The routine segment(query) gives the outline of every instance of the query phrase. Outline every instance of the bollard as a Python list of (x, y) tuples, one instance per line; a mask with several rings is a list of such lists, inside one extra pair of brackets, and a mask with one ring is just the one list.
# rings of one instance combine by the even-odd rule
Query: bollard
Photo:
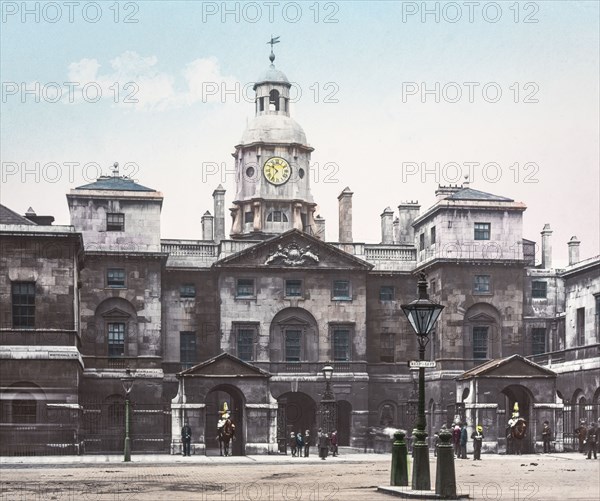
[(408, 486), (408, 475), (407, 452), (407, 447), (404, 438), (407, 432), (403, 430), (399, 430), (394, 433), (395, 439), (393, 443), (392, 454), (391, 481), (391, 486)]
[(452, 436), (451, 431), (447, 429), (445, 423), (439, 433), (439, 442), (437, 454), (436, 485), (435, 486), (436, 494), (447, 499), (456, 499), (456, 481), (455, 476), (454, 453), (453, 446), (451, 442)]

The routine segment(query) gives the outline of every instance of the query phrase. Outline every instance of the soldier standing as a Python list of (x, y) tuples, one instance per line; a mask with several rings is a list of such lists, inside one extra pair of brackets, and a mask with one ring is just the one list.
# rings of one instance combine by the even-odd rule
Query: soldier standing
[(482, 443), (484, 436), (482, 432), (483, 429), (481, 425), (478, 425), (473, 433), (472, 432), (471, 438), (473, 439), (474, 453), (474, 460), (481, 460), (481, 455)]
[(323, 461), (325, 460), (328, 454), (329, 443), (329, 439), (328, 434), (319, 429), (318, 436), (319, 455)]
[(290, 435), (289, 442), (292, 454), (292, 458), (296, 456), (297, 448), (297, 444), (296, 437), (294, 432), (291, 432)]
[(302, 453), (304, 449), (304, 440), (300, 430), (299, 430), (297, 434), (296, 435), (297, 453), (297, 457), (302, 457)]
[(463, 422), (462, 428), (460, 434), (460, 448), (461, 456), (460, 454), (461, 459), (467, 459), (467, 447), (468, 437), (467, 424)]
[(596, 426), (596, 423), (592, 423), (591, 427), (587, 433), (587, 448), (588, 452), (587, 459), (591, 459), (592, 452), (595, 460), (597, 458), (597, 450), (598, 434), (598, 430)]
[(304, 442), (304, 457), (309, 457), (310, 441), (310, 433), (308, 429), (305, 431)]
[(550, 445), (552, 434), (550, 426), (548, 421), (544, 421), (543, 426), (542, 434), (543, 446), (543, 453), (547, 453), (551, 452), (550, 449)]
[(190, 456), (191, 444), (192, 430), (187, 421), (186, 421), (181, 431), (182, 442), (183, 448), (182, 453), (183, 451), (183, 456)]
[(583, 418), (580, 422), (580, 426), (576, 429), (575, 428), (575, 432), (577, 435), (579, 443), (579, 452), (583, 453), (585, 452), (584, 447), (586, 439), (587, 433), (586, 421)]

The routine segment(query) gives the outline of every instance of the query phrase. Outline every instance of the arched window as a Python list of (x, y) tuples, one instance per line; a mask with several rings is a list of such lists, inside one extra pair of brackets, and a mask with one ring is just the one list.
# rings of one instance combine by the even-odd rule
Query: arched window
[(269, 98), (269, 110), (272, 111), (279, 111), (280, 107), (279, 101), (280, 95), (278, 91), (274, 89), (270, 91)]
[(396, 422), (396, 407), (394, 403), (388, 401), (380, 404), (379, 409), (379, 419), (378, 424), (381, 426), (388, 427), (393, 426)]
[(267, 218), (267, 222), (288, 222), (288, 218), (286, 214), (282, 211), (273, 211), (268, 214)]

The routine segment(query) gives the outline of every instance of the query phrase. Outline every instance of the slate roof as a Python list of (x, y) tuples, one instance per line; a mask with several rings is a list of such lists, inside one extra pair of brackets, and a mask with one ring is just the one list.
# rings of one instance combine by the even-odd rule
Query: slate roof
[(0, 204), (0, 224), (19, 225), (36, 225), (35, 223), (24, 217), (18, 214), (7, 207)]
[(510, 362), (516, 360), (520, 361), (533, 367), (540, 372), (549, 375), (554, 376), (557, 374), (552, 371), (518, 354), (516, 354), (505, 358), (490, 360), (463, 373), (458, 379), (461, 380), (473, 377), (485, 375), (493, 371), (493, 370)]
[(458, 191), (445, 198), (448, 200), (467, 200), (494, 201), (513, 202), (514, 200), (509, 198), (500, 196), (477, 190), (470, 188), (463, 188)]
[(77, 187), (76, 189), (83, 190), (102, 190), (125, 191), (132, 191), (155, 192), (156, 190), (143, 186), (137, 183), (132, 179), (118, 176), (102, 176), (95, 181), (95, 182)]

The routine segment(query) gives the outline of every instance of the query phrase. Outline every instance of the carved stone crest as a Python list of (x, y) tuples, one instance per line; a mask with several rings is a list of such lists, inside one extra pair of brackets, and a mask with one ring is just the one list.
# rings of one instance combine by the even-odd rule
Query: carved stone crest
[(280, 244), (275, 251), (270, 254), (264, 264), (284, 264), (290, 266), (298, 266), (310, 263), (319, 263), (319, 258), (317, 253), (312, 251), (310, 245), (301, 248), (296, 242), (293, 242), (284, 247)]

